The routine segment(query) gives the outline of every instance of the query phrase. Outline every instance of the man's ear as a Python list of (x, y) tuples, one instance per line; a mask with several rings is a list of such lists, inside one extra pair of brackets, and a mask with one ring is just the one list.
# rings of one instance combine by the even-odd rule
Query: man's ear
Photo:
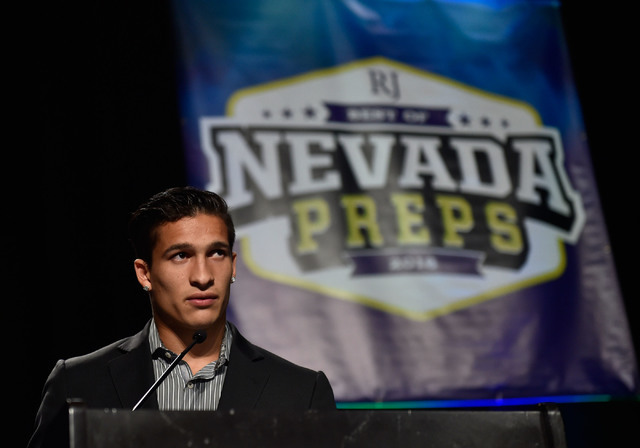
[(237, 254), (236, 252), (232, 252), (232, 277), (236, 277), (236, 266)]
[(151, 285), (150, 272), (147, 262), (141, 259), (134, 259), (134, 268), (138, 281), (143, 288), (147, 291), (151, 289)]

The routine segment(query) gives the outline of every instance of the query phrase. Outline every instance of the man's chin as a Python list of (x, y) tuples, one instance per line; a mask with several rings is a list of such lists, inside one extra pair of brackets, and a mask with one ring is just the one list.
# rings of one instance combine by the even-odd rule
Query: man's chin
[(223, 328), (226, 322), (226, 316), (222, 315), (218, 315), (214, 316), (200, 316), (190, 320), (187, 325), (189, 329), (194, 331), (201, 330), (208, 330), (213, 331), (219, 328)]

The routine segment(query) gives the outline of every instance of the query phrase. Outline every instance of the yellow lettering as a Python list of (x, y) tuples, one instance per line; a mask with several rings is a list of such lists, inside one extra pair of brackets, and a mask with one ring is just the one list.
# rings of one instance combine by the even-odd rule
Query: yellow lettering
[(485, 206), (485, 212), (488, 225), (492, 233), (490, 239), (492, 247), (499, 252), (510, 254), (519, 254), (523, 249), (523, 241), (521, 232), (517, 225), (517, 213), (511, 206), (505, 203), (491, 202)]
[(418, 193), (396, 193), (391, 196), (391, 200), (396, 210), (398, 230), (397, 241), (399, 245), (420, 244), (428, 244), (431, 240), (429, 229), (424, 224), (423, 213), (425, 209), (424, 200), (422, 195)]
[(467, 201), (461, 197), (453, 196), (447, 196), (437, 195), (436, 201), (441, 210), (441, 213), (444, 233), (443, 236), (443, 243), (445, 246), (464, 247), (464, 239), (460, 236), (459, 232), (468, 232), (473, 228), (474, 224), (471, 207)]
[(371, 246), (382, 246), (384, 242), (380, 229), (377, 222), (377, 213), (375, 201), (371, 197), (364, 195), (344, 195), (341, 200), (342, 205), (345, 210), (345, 214), (347, 226), (347, 247), (353, 248), (364, 247), (366, 243), (364, 236), (365, 230), (368, 235)]
[(328, 205), (324, 199), (316, 198), (299, 200), (293, 202), (292, 207), (297, 218), (298, 240), (297, 249), (299, 253), (309, 253), (318, 250), (318, 243), (313, 237), (324, 232), (330, 227), (330, 213)]

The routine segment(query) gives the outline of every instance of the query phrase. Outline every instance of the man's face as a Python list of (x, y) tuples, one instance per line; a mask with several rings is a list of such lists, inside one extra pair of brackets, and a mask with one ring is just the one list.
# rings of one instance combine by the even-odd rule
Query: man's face
[(187, 217), (171, 223), (166, 223), (157, 228), (157, 240), (152, 252), (151, 268), (141, 260), (136, 260), (135, 265), (140, 283), (144, 286), (150, 286), (150, 295), (155, 320), (159, 328), (166, 327), (177, 333), (211, 328), (217, 323), (218, 325), (226, 320), (226, 310), (229, 299), (231, 277), (235, 276), (236, 254), (231, 252), (228, 241), (227, 228), (223, 220), (216, 216), (201, 213), (193, 217)]

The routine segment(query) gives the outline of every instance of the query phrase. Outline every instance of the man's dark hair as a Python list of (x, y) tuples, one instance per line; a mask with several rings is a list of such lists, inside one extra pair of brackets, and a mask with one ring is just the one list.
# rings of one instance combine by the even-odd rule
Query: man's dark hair
[(129, 222), (129, 237), (137, 258), (141, 258), (150, 264), (152, 251), (157, 239), (157, 228), (163, 224), (177, 221), (186, 217), (193, 217), (200, 213), (216, 216), (222, 219), (226, 225), (229, 245), (232, 250), (235, 240), (235, 228), (226, 202), (222, 197), (215, 193), (187, 186), (171, 188), (153, 196), (143, 204), (133, 213)]

